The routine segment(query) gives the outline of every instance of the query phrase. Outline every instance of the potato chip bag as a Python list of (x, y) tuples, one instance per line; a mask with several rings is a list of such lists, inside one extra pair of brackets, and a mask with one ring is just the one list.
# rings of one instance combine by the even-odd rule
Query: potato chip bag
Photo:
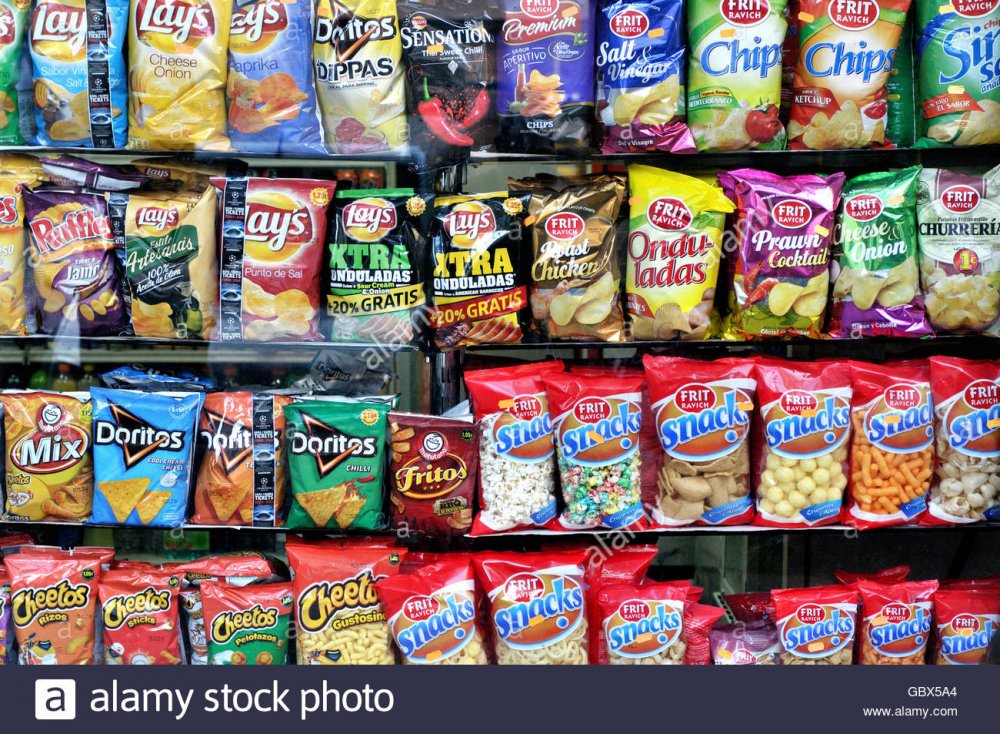
[(228, 128), (232, 145), (236, 150), (249, 153), (298, 155), (325, 154), (319, 117), (310, 55), (303, 52), (306, 40), (312, 37), (313, 0), (244, 0), (235, 2), (231, 21), (229, 45), (229, 71), (227, 84)]
[(683, 11), (681, 0), (606, 0), (598, 7), (597, 24), (598, 119), (603, 129), (602, 151), (606, 153), (660, 150), (675, 152), (691, 151), (693, 140), (685, 122)]
[(733, 212), (733, 206), (720, 189), (699, 179), (642, 165), (629, 165), (630, 210), (626, 273), (626, 305), (632, 325), (632, 337), (637, 340), (704, 339), (712, 335), (718, 320), (713, 308), (722, 250), (721, 245), (726, 213)]
[(212, 180), (223, 201), (219, 224), (221, 241), (220, 288), (221, 305), (220, 336), (223, 341), (273, 341), (285, 339), (295, 341), (319, 340), (320, 275), (326, 231), (326, 212), (336, 186), (335, 182), (307, 179), (230, 178)]
[(128, 43), (129, 51), (129, 148), (136, 150), (229, 150), (229, 141), (226, 134), (225, 88), (227, 73), (227, 55), (232, 7), (228, 0), (131, 0)]
[(752, 169), (741, 169), (718, 174), (723, 189), (736, 205), (734, 229), (736, 240), (735, 262), (729, 300), (729, 310), (723, 336), (733, 340), (779, 336), (819, 336), (827, 303), (829, 280), (830, 243), (836, 211), (845, 177), (842, 172), (824, 176), (805, 174), (786, 177)]
[(1, 0), (0, 5), (0, 145), (23, 145), (25, 141), (20, 132), (18, 90), (17, 86), (21, 71), (21, 53), (27, 22), (28, 10), (31, 3), (27, 0)]
[(82, 522), (91, 515), (93, 492), (93, 466), (90, 453), (91, 435), (91, 403), (85, 393), (11, 392), (2, 394), (4, 428), (6, 505), (3, 520), (10, 521)]
[(799, 27), (799, 51), (793, 83), (791, 116), (788, 126), (789, 147), (795, 149), (842, 149), (892, 146), (894, 142), (886, 138), (887, 110), (886, 86), (898, 48), (910, 0), (800, 0), (797, 20)]
[(123, 49), (128, 22), (129, 0), (36, 0), (29, 26), (27, 40), (33, 64), (33, 91), (37, 144), (45, 146), (64, 146), (102, 148), (124, 148), (126, 141), (127, 78)]
[(23, 197), (23, 190), (37, 181), (38, 172), (15, 164), (0, 166), (0, 335), (23, 335), (27, 333), (26, 322), (27, 313), (25, 287), (25, 211)]
[(328, 147), (333, 154), (354, 154), (404, 150), (407, 142), (406, 101), (400, 34), (395, 0), (316, 0), (316, 22), (313, 40), (312, 56), (315, 68), (316, 88)]
[(832, 280), (833, 288), (832, 309), (828, 332), (838, 338), (869, 336), (927, 336), (932, 332), (924, 314), (923, 298), (920, 291), (915, 212), (916, 190), (921, 168), (914, 166), (902, 170), (864, 174), (848, 180), (843, 191), (839, 221), (834, 230)]
[(778, 115), (781, 101), (782, 49), (786, 35), (786, 0), (691, 0), (687, 5), (690, 53), (687, 97), (688, 121), (699, 151), (721, 151), (751, 149), (772, 150), (785, 149), (785, 130)]
[(212, 177), (225, 177), (225, 166), (197, 161), (183, 161), (160, 158), (134, 159), (130, 165), (148, 178), (143, 185), (143, 190), (158, 191), (178, 191), (182, 190), (200, 192), (210, 185)]
[(179, 604), (181, 577), (175, 569), (156, 567), (145, 563), (131, 562), (127, 565), (103, 572), (98, 586), (101, 605), (102, 630), (105, 665), (178, 665), (182, 663)]

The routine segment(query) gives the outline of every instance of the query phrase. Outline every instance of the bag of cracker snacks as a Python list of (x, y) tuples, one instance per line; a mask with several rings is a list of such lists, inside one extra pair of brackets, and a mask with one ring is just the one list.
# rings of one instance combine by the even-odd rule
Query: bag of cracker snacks
[(0, 35), (0, 145), (23, 145), (25, 141), (20, 132), (20, 105), (17, 87), (21, 72), (22, 45), (24, 40), (27, 23), (28, 11), (31, 4), (28, 0), (1, 0), (0, 5), (0, 15), (3, 19), (3, 31)]

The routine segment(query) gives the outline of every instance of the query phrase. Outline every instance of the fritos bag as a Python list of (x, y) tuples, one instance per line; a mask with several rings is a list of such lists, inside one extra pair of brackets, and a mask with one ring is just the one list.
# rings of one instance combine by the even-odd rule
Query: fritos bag
[(101, 577), (99, 587), (106, 665), (181, 665), (180, 628), (178, 596), (182, 579), (171, 569), (161, 569), (145, 564), (135, 564), (105, 572)]
[(932, 484), (927, 513), (921, 519), (921, 524), (930, 525), (962, 524), (1000, 518), (1000, 362), (966, 360), (961, 358), (936, 356), (930, 359), (930, 378), (935, 416), (936, 456), (935, 478)]
[(927, 506), (926, 498), (934, 470), (934, 414), (931, 397), (930, 371), (927, 362), (900, 362), (878, 365), (851, 361), (850, 366), (853, 386), (850, 494), (843, 518), (846, 523), (860, 529), (914, 523), (923, 515)]
[(603, 631), (604, 644), (600, 664), (625, 665), (682, 665), (685, 661), (686, 644), (683, 640), (684, 611), (687, 604), (687, 588), (669, 583), (654, 583), (608, 585), (601, 589), (598, 596), (600, 613), (599, 618)]
[(838, 0), (798, 0), (799, 51), (793, 83), (791, 117), (788, 127), (789, 147), (795, 149), (835, 149), (891, 146), (895, 142), (886, 138), (887, 110), (886, 86), (898, 48), (910, 0), (871, 0), (860, 4)]
[(21, 336), (26, 335), (27, 301), (25, 287), (25, 237), (25, 209), (23, 192), (27, 187), (35, 184), (41, 172), (26, 163), (15, 162), (0, 168), (0, 335)]
[(937, 580), (904, 582), (893, 584), (885, 584), (861, 579), (857, 586), (861, 599), (862, 630), (858, 638), (858, 663), (864, 665), (925, 665), (927, 644), (932, 630), (933, 597), (938, 588)]
[(31, 3), (27, 0), (4, 0), (0, 5), (0, 12), (5, 17), (4, 34), (4, 42), (0, 47), (0, 145), (21, 145), (25, 143), (20, 131), (19, 97), (17, 88), (21, 69), (22, 46), (28, 22), (28, 13)]
[(750, 429), (757, 384), (753, 361), (733, 359), (710, 362), (691, 359), (645, 355), (643, 360), (661, 451), (658, 460), (657, 486), (658, 496), (651, 520), (658, 525), (672, 527), (695, 523), (709, 525), (733, 525), (749, 523), (753, 516), (750, 477)]
[(528, 200), (528, 216), (524, 224), (530, 228), (534, 259), (531, 269), (530, 305), (537, 330), (552, 339), (594, 339), (611, 342), (624, 340), (622, 308), (619, 295), (620, 281), (619, 260), (615, 245), (616, 221), (626, 193), (623, 177), (607, 174), (570, 178), (540, 174), (530, 179), (508, 179), (508, 185), (514, 196), (525, 194)]
[(724, 335), (727, 339), (806, 335), (817, 337), (822, 326), (829, 286), (830, 241), (844, 177), (840, 172), (826, 177), (810, 174), (785, 177), (751, 168), (718, 174), (725, 193), (737, 204), (734, 228), (737, 237), (734, 274), (729, 300), (730, 311)]
[(852, 665), (858, 606), (858, 591), (854, 585), (833, 585), (812, 588), (773, 590), (772, 595), (781, 647), (780, 656), (781, 664), (789, 665), (829, 664), (836, 665)]
[(756, 364), (757, 393), (760, 406), (759, 440), (755, 441), (754, 477), (756, 481), (757, 515), (753, 524), (774, 527), (809, 527), (834, 523), (840, 518), (843, 493), (847, 487), (848, 450), (851, 431), (851, 373), (847, 362), (781, 362), (770, 360)]
[(693, 340), (710, 338), (717, 329), (718, 318), (713, 309), (720, 266), (725, 215), (733, 211), (733, 205), (718, 188), (699, 179), (642, 165), (629, 165), (630, 206), (626, 272), (626, 304), (632, 327), (632, 338), (639, 340), (689, 339)]
[(287, 665), (289, 639), (291, 632), (294, 598), (292, 584), (287, 582), (244, 586), (209, 580), (201, 583), (201, 591), (210, 663), (214, 665)]
[(981, 664), (1000, 625), (1000, 584), (975, 588), (941, 588), (933, 594), (935, 639), (934, 664), (943, 665), (977, 665)]

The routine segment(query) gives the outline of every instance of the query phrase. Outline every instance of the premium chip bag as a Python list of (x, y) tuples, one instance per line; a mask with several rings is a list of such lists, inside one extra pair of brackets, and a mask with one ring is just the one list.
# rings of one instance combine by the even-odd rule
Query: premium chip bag
[(769, 336), (819, 336), (828, 297), (830, 245), (836, 211), (845, 177), (841, 172), (826, 176), (803, 174), (785, 177), (751, 168), (719, 173), (719, 180), (725, 192), (736, 204), (734, 228), (736, 239), (735, 264), (729, 299), (729, 311), (723, 337), (736, 340)]
[(211, 340), (216, 337), (219, 314), (219, 283), (215, 223), (217, 196), (215, 188), (209, 187), (199, 192), (109, 194), (108, 206), (113, 228), (123, 243), (125, 275), (133, 330), (138, 337)]
[(388, 406), (382, 403), (349, 401), (329, 402), (306, 400), (284, 407), (287, 428), (286, 449), (290, 470), (292, 501), (287, 523), (289, 528), (347, 528), (373, 530), (383, 526), (382, 507), (382, 481)]
[(1000, 586), (991, 585), (978, 588), (940, 588), (933, 595), (933, 607), (935, 638), (935, 649), (932, 663), (939, 665), (980, 665), (990, 648), (996, 631), (1000, 625)]
[(629, 165), (630, 208), (626, 271), (626, 305), (632, 328), (632, 338), (638, 340), (707, 339), (717, 330), (718, 318), (713, 309), (720, 266), (725, 215), (733, 211), (733, 205), (718, 188), (697, 178), (641, 165)]
[(180, 635), (179, 594), (182, 579), (172, 568), (162, 569), (145, 563), (131, 563), (123, 567), (114, 568), (103, 573), (99, 581), (105, 665), (178, 665), (182, 663)]
[(228, 131), (233, 147), (240, 152), (262, 154), (312, 155), (325, 153), (316, 98), (311, 55), (303, 52), (308, 39), (312, 38), (314, 6), (312, 0), (238, 0), (234, 3), (230, 27), (228, 55), (229, 68), (226, 88)]
[(428, 198), (414, 195), (413, 189), (357, 189), (337, 192), (334, 204), (334, 225), (328, 246), (329, 269), (326, 287), (326, 310), (331, 326), (330, 339), (337, 342), (373, 342), (390, 345), (407, 345), (415, 338), (419, 312), (426, 306), (423, 273), (427, 251), (428, 220), (424, 217)]
[(441, 197), (435, 198), (432, 249), (433, 267), (430, 298), (432, 304), (429, 315), (435, 346), (444, 351), (472, 345), (496, 343), (519, 343), (523, 337), (519, 317), (527, 302), (527, 290), (520, 265), (520, 243), (523, 206), (521, 200), (508, 196), (506, 191), (483, 194)]
[(858, 663), (862, 665), (925, 665), (927, 645), (932, 631), (933, 597), (938, 588), (937, 580), (917, 581), (887, 584), (862, 579), (857, 586), (861, 601), (861, 630), (857, 640), (858, 654)]
[(23, 191), (27, 224), (30, 234), (32, 262), (39, 331), (46, 334), (66, 334), (86, 337), (120, 335), (128, 329), (129, 316), (122, 293), (123, 275), (116, 249), (105, 197), (101, 194), (27, 189)]
[(917, 192), (917, 210), (921, 280), (926, 311), (931, 324), (938, 333), (983, 333), (993, 336), (1000, 335), (1000, 176), (999, 165), (980, 176), (929, 167), (922, 171)]
[(209, 665), (285, 665), (288, 661), (288, 643), (291, 634), (294, 599), (292, 584), (287, 582), (246, 586), (234, 585), (207, 579), (201, 585), (202, 604), (209, 656)]
[(13, 161), (0, 166), (0, 334), (14, 336), (26, 335), (27, 302), (25, 288), (25, 209), (23, 197), (24, 190), (37, 182), (40, 171), (28, 162)]
[(753, 149), (780, 150), (785, 148), (786, 132), (779, 115), (782, 86), (782, 50), (786, 35), (786, 0), (722, 0), (691, 0), (686, 7), (690, 49), (687, 98), (688, 122), (699, 151), (723, 151)]
[(0, 395), (3, 404), (6, 504), (3, 520), (10, 521), (82, 522), (89, 517), (92, 511), (94, 471), (90, 450), (92, 407), (87, 393), (7, 392)]
[(693, 140), (685, 122), (683, 15), (681, 2), (677, 0), (605, 0), (599, 4), (597, 15), (597, 116), (602, 128), (602, 153), (660, 151), (676, 152), (691, 151)]
[(528, 216), (524, 224), (529, 228), (534, 259), (531, 267), (530, 304), (536, 330), (552, 339), (589, 339), (613, 342), (624, 340), (624, 321), (619, 294), (620, 284), (619, 258), (615, 246), (616, 222), (625, 194), (624, 177), (606, 174), (569, 178), (540, 174), (530, 179), (509, 179), (509, 187), (515, 196), (524, 195), (528, 202)]
[(612, 584), (604, 586), (598, 593), (599, 617), (604, 634), (600, 664), (623, 665), (684, 665), (687, 645), (684, 641), (684, 629), (685, 609), (688, 604), (688, 589), (673, 582), (644, 582), (635, 584)]
[(355, 154), (405, 150), (408, 137), (402, 53), (396, 2), (392, 0), (317, 0), (312, 52), (318, 98), (328, 149), (335, 154)]
[(833, 236), (832, 303), (828, 332), (835, 338), (875, 336), (927, 336), (932, 333), (924, 313), (923, 297), (920, 290), (915, 210), (917, 185), (921, 168), (913, 166), (902, 170), (863, 174), (849, 179), (843, 189), (839, 220)]
[(320, 275), (326, 231), (326, 212), (336, 186), (335, 182), (305, 179), (230, 178), (212, 180), (223, 201), (219, 224), (221, 244), (220, 285), (221, 309), (219, 334), (223, 341), (319, 340)]
[(122, 149), (126, 143), (127, 76), (123, 51), (129, 12), (129, 0), (36, 0), (32, 13), (27, 38), (33, 66), (33, 88), (36, 141), (38, 145)]
[(4, 19), (3, 32), (0, 36), (0, 145), (23, 145), (25, 141), (20, 132), (20, 107), (17, 88), (21, 70), (22, 47), (28, 22), (28, 13), (31, 3), (26, 0), (3, 0), (0, 4), (0, 14)]
[(198, 418), (204, 397), (203, 393), (149, 393), (93, 387), (91, 391), (93, 403), (93, 429), (95, 480), (94, 510), (90, 522), (96, 524), (178, 527), (184, 522), (193, 471), (193, 456)]
[(819, 664), (852, 665), (858, 607), (858, 591), (853, 585), (833, 585), (810, 588), (773, 590), (772, 595), (781, 649), (780, 660), (783, 665), (814, 665)]
[(129, 93), (128, 147), (135, 150), (227, 150), (225, 90), (232, 4), (226, 0), (131, 0), (128, 37)]

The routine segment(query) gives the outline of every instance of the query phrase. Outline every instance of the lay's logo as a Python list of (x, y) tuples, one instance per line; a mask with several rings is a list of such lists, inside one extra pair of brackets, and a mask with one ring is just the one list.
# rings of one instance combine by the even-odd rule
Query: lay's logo
[(86, 44), (87, 28), (85, 9), (82, 3), (75, 5), (56, 2), (39, 2), (36, 8), (30, 30), (30, 42), (34, 51), (39, 54), (63, 62), (79, 61), (83, 58)]
[(493, 430), (493, 438), (496, 451), (507, 459), (525, 463), (537, 463), (545, 461), (554, 454), (553, 433), (553, 425), (548, 409), (547, 401), (545, 395), (520, 395), (509, 401), (509, 405), (496, 421)]
[(390, 232), (397, 227), (397, 217), (396, 210), (392, 203), (384, 199), (378, 198), (363, 198), (349, 204), (344, 209), (342, 215), (343, 228), (349, 238), (362, 242), (377, 242), (381, 240)]
[(288, 196), (275, 192), (265, 192), (249, 200), (247, 204), (245, 239), (252, 243), (259, 243), (272, 253), (281, 252), (287, 246), (299, 246), (310, 242), (313, 236), (312, 222), (309, 210)]
[(930, 603), (907, 604), (895, 602), (886, 605), (868, 623), (867, 635), (868, 641), (875, 650), (888, 657), (905, 657), (919, 652), (925, 648), (931, 628)]
[(493, 617), (498, 637), (513, 649), (530, 649), (548, 646), (568, 637), (582, 624), (584, 612), (584, 591), (582, 583), (576, 576), (560, 572), (557, 568), (542, 571), (517, 573), (508, 580), (493, 600)]
[(941, 645), (941, 654), (951, 664), (980, 664), (1000, 621), (1000, 615), (983, 615), (964, 613), (956, 616), (947, 624), (938, 626), (938, 635)]
[(783, 394), (781, 399), (764, 407), (765, 429), (768, 446), (778, 455), (796, 459), (817, 457), (828, 453), (839, 447), (847, 438), (850, 426), (850, 388), (844, 388), (839, 390), (810, 392), (802, 390), (792, 390)]
[(288, 18), (284, 3), (279, 0), (264, 0), (263, 2), (251, 3), (233, 11), (230, 32), (231, 36), (230, 49), (238, 53), (253, 53), (261, 50), (271, 44), (288, 26)]
[(472, 248), (480, 238), (485, 237), (496, 231), (496, 220), (492, 209), (480, 202), (474, 201), (457, 204), (444, 218), (443, 223), (446, 232), (451, 239), (454, 246), (462, 248)]
[(567, 459), (579, 464), (589, 464), (602, 465), (620, 460), (634, 453), (638, 445), (638, 437), (641, 426), (641, 411), (638, 403), (622, 398), (601, 398), (589, 397), (577, 401), (572, 410), (558, 418), (558, 436), (561, 453)]
[(177, 226), (179, 219), (179, 213), (177, 209), (173, 207), (168, 208), (154, 207), (140, 207), (136, 213), (135, 222), (137, 227), (149, 229), (159, 232), (164, 232)]
[(785, 649), (796, 656), (808, 658), (825, 658), (852, 643), (855, 630), (855, 622), (848, 605), (810, 603), (801, 605), (795, 613), (778, 622), (780, 638)]
[(745, 440), (749, 430), (755, 385), (754, 380), (739, 379), (705, 383), (689, 383), (667, 398), (653, 406), (656, 416), (658, 433), (663, 450), (672, 458), (689, 461), (703, 461), (722, 457), (735, 451)]
[(12, 225), (17, 224), (20, 218), (20, 214), (17, 207), (18, 199), (14, 196), (0, 196), (0, 226)]
[(12, 10), (6, 4), (0, 4), (0, 47), (12, 44), (15, 39), (17, 24)]
[(165, 53), (176, 54), (188, 54), (202, 42), (216, 33), (216, 21), (210, 2), (206, 0), (200, 3), (190, 0), (139, 0), (136, 11), (137, 35), (142, 42)]
[(402, 654), (409, 662), (424, 663), (440, 662), (457, 654), (475, 637), (475, 624), (476, 612), (471, 581), (457, 588), (453, 587), (430, 596), (415, 596), (408, 599), (390, 622), (394, 636)]
[(683, 602), (658, 600), (654, 601), (636, 600), (629, 600), (622, 603), (613, 615), (606, 619), (604, 623), (605, 636), (609, 651), (620, 656), (630, 658), (643, 658), (659, 654), (666, 650), (677, 641), (681, 634), (683, 625)]
[(957, 450), (971, 456), (992, 457), (1000, 454), (1000, 386), (988, 380), (982, 379), (970, 383), (965, 389), (960, 399), (956, 400), (947, 412), (945, 419), (947, 437), (950, 445)]
[(900, 383), (887, 388), (880, 397), (869, 406), (865, 416), (863, 426), (866, 438), (872, 444), (889, 452), (906, 453), (921, 451), (931, 445), (934, 437), (932, 421), (933, 413), (929, 384), (906, 384)]

